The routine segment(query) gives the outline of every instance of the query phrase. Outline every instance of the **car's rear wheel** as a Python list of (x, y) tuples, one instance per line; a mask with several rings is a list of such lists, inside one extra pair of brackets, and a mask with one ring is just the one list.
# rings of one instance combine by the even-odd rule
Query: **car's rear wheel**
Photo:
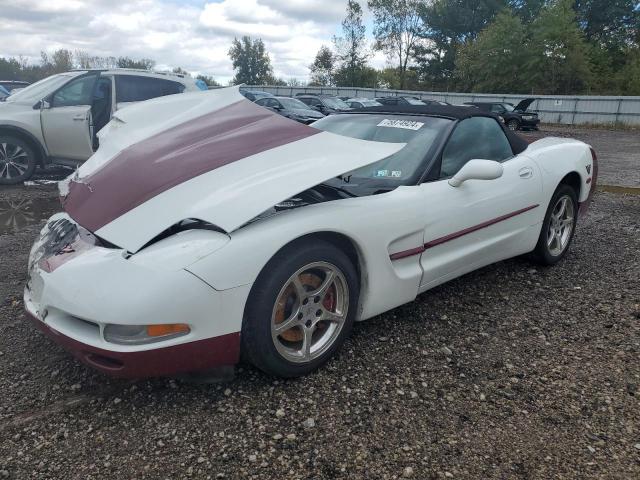
[(321, 240), (310, 243), (296, 243), (277, 254), (267, 265), (259, 277), (248, 299), (242, 331), (242, 343), (243, 355), (257, 367), (269, 374), (284, 377), (295, 377), (307, 374), (325, 363), (340, 347), (350, 332), (354, 321), (359, 293), (357, 272), (348, 256), (331, 244)]
[(0, 185), (10, 185), (17, 184), (29, 179), (33, 175), (37, 162), (34, 150), (28, 143), (17, 137), (6, 135), (0, 135)]
[(516, 119), (512, 119), (507, 122), (507, 128), (508, 126), (509, 130), (516, 131), (519, 129), (520, 125), (520, 124)]
[(556, 190), (548, 207), (542, 226), (539, 238), (534, 253), (534, 257), (541, 263), (548, 265), (553, 265), (562, 259), (568, 250), (574, 235), (577, 217), (578, 208), (577, 195), (574, 189), (568, 185), (562, 183)]

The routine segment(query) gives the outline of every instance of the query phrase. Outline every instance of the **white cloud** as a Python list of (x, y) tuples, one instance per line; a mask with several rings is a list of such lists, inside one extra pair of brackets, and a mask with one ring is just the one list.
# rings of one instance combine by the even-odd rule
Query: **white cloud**
[[(192, 72), (205, 73), (225, 82), (234, 75), (227, 53), (233, 38), (247, 35), (264, 40), (277, 76), (305, 79), (308, 74), (308, 68), (321, 44), (330, 45), (332, 36), (339, 33), (340, 23), (345, 14), (346, 0), (132, 0), (125, 2), (109, 0), (4, 0), (0, 13), (0, 56), (25, 56), (36, 61), (41, 50), (49, 52), (58, 48), (81, 49), (96, 55), (155, 59), (158, 66), (181, 67)], [(376, 56), (375, 63), (379, 64), (381, 59)]]

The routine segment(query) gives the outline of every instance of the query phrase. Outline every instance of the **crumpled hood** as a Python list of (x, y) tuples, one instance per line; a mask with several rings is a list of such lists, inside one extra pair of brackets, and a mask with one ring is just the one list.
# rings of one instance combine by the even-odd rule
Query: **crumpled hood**
[(182, 220), (191, 218), (206, 221), (230, 233), (274, 205), (300, 192), (339, 175), (383, 159), (399, 151), (405, 145), (364, 141), (321, 131), (282, 117), (247, 100), (234, 88), (174, 95), (137, 104), (121, 110), (100, 133), (100, 148), (73, 176), (61, 183), (60, 191), (65, 211), (77, 222), (100, 237), (131, 252), (135, 252), (163, 231)]

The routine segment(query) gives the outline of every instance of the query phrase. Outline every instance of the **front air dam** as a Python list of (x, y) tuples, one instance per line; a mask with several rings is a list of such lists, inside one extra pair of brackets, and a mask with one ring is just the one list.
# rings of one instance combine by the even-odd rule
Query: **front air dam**
[(113, 377), (134, 379), (177, 375), (187, 373), (205, 371), (218, 367), (235, 365), (239, 361), (240, 343), (240, 333), (238, 332), (207, 339), (166, 347), (143, 351), (131, 352), (118, 352), (102, 349), (85, 344), (60, 333), (26, 311), (27, 318), (43, 333), (67, 350), (80, 361), (94, 369)]

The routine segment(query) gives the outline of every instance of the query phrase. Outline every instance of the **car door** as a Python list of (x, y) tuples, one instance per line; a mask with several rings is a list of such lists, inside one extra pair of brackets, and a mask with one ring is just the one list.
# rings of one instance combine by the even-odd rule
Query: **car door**
[(44, 138), (50, 156), (60, 158), (76, 160), (87, 160), (93, 153), (93, 128), (91, 110), (95, 86), (99, 73), (95, 72), (75, 78), (60, 88), (46, 99), (48, 105), (44, 105), (41, 111), (41, 124)]
[[(427, 219), (424, 234), (424, 251), (421, 256), (421, 264), (424, 271), (421, 286), (423, 290), (485, 265), (533, 250), (537, 238), (536, 225), (541, 217), (540, 210), (546, 208), (541, 202), (542, 188), (541, 174), (533, 160), (523, 154), (515, 156), (503, 129), (495, 119), (486, 117), (473, 117), (459, 122), (442, 151), (439, 180), (424, 183), (420, 186)], [(471, 159), (483, 159), (501, 162), (503, 169), (502, 177), (492, 180), (469, 180), (456, 187), (451, 186), (448, 181)]]

